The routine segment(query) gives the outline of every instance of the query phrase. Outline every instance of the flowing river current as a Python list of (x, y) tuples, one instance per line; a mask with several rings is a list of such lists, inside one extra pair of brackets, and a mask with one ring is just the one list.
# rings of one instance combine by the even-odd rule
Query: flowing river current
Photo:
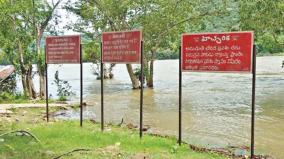
[[(182, 100), (183, 106), (183, 121), (182, 125), (183, 135), (183, 140), (192, 144), (209, 147), (246, 146), (250, 146), (251, 106), (251, 90), (252, 74), (214, 73), (199, 73), (185, 72), (183, 75), (183, 96)], [(270, 57), (257, 57), (256, 94), (256, 127), (255, 131), (256, 153), (267, 154), (271, 155), (277, 158), (284, 158), (284, 68), (280, 68), (284, 57), (276, 56)], [(169, 135), (178, 135), (178, 60), (159, 60), (155, 62), (154, 75), (154, 89), (145, 88), (144, 95), (144, 124), (151, 127), (150, 131), (156, 132)], [(125, 65), (119, 64), (114, 69), (114, 79), (110, 80), (105, 80), (104, 86), (105, 90), (105, 118), (106, 122), (119, 123), (123, 117), (125, 123), (130, 123), (139, 124), (139, 102), (140, 90), (132, 90), (129, 76)], [(87, 63), (84, 66), (84, 100), (88, 105), (84, 111), (84, 118), (94, 118), (100, 122), (100, 82), (92, 73), (92, 69), (91, 64)], [(80, 86), (79, 79), (79, 65), (49, 65), (49, 83), (50, 94), (56, 96), (56, 87), (52, 85), (55, 71), (59, 70), (60, 79), (68, 80), (72, 87), (72, 91), (76, 92), (77, 96), (74, 100), (78, 100)], [(63, 119), (79, 119), (79, 110), (67, 111)]]

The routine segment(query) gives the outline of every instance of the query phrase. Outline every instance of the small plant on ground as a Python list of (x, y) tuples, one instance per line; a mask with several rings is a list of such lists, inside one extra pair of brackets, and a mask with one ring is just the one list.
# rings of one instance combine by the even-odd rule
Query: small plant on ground
[(60, 79), (59, 78), (59, 72), (57, 71), (56, 70), (55, 74), (54, 78), (55, 76), (54, 82), (57, 87), (57, 94), (59, 98), (59, 101), (66, 101), (68, 96), (74, 95), (74, 92), (71, 91), (71, 87), (72, 88), (68, 82), (69, 81), (67, 81)]

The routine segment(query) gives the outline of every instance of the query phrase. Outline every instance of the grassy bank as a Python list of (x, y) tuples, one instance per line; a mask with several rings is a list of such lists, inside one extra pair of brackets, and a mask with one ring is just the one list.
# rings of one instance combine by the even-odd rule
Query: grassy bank
[(141, 139), (140, 139), (137, 131), (115, 126), (108, 126), (104, 132), (100, 132), (100, 125), (89, 121), (85, 121), (83, 127), (79, 127), (79, 121), (53, 121), (49, 123), (46, 123), (43, 118), (44, 110), (40, 109), (23, 109), (15, 111), (15, 114), (9, 115), (1, 115), (0, 120), (0, 133), (1, 134), (15, 130), (25, 130), (31, 132), (39, 141), (23, 133), (13, 133), (2, 136), (0, 136), (0, 158), (42, 159), (50, 159), (73, 150), (76, 149), (83, 149), (63, 156), (60, 158), (91, 158), (163, 158), (178, 158), (201, 159), (221, 159), (226, 157), (211, 153), (200, 153), (192, 151), (187, 145), (177, 146), (175, 138), (165, 138), (146, 135)]
[[(11, 94), (6, 92), (2, 92), (1, 94), (0, 92), (0, 104), (7, 104), (12, 103), (16, 104), (23, 103), (45, 103), (45, 100), (37, 99), (39, 100), (30, 100), (28, 97), (21, 94)], [(53, 103), (56, 101), (51, 99), (50, 98), (49, 102)]]

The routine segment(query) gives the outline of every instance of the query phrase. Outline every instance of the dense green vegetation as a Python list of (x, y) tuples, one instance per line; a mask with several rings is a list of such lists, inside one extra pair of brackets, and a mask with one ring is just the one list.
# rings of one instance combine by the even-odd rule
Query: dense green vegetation
[(3, 52), (2, 53), (0, 49), (0, 65), (5, 65), (9, 64), (8, 60), (5, 58), (5, 54)]
[(178, 59), (179, 57), (179, 53), (177, 52), (172, 52), (169, 50), (164, 50), (166, 51), (158, 52), (157, 51), (156, 58), (156, 59), (160, 60), (167, 59)]
[(28, 101), (29, 100), (26, 96), (22, 96), (22, 95), (15, 93), (17, 94), (13, 94), (6, 92), (1, 92), (0, 95), (0, 104), (3, 103), (20, 103), (24, 101)]
[[(178, 146), (175, 138), (165, 138), (148, 135), (144, 135), (143, 139), (140, 139), (138, 131), (130, 130), (116, 126), (110, 126), (106, 127), (105, 132), (101, 132), (99, 123), (95, 124), (89, 121), (85, 121), (83, 127), (79, 127), (79, 121), (54, 121), (47, 123), (40, 118), (42, 118), (41, 114), (43, 110), (39, 109), (17, 109), (8, 122), (3, 117), (0, 121), (0, 153), (1, 158), (44, 159), (54, 158), (75, 149), (86, 149), (86, 151), (75, 152), (61, 158), (103, 158), (101, 159), (110, 158), (158, 158), (162, 159), (167, 158), (180, 158), (203, 159), (207, 158), (214, 159), (222, 159), (226, 157), (211, 153), (207, 153), (195, 152), (186, 145)], [(20, 133), (8, 134), (1, 137), (1, 134), (16, 130), (25, 130), (33, 134), (37, 138), (35, 139)], [(26, 113), (22, 115), (24, 111)]]
[(240, 21), (239, 25), (242, 30), (250, 30), (254, 31), (255, 35), (255, 39), (258, 49), (259, 54), (264, 54), (271, 53), (269, 54), (284, 52), (284, 11), (284, 0), (275, 0), (271, 1), (267, 0), (261, 1), (257, 0), (247, 1), (242, 0), (239, 4), (239, 13)]
[[(42, 99), (34, 100), (30, 100), (27, 96), (21, 95), (23, 94), (17, 93), (13, 94), (5, 92), (1, 92), (0, 95), (0, 104), (19, 103), (17, 104), (24, 103), (44, 103), (47, 101), (45, 100), (40, 100)], [(50, 99), (49, 98), (49, 103), (53, 103), (57, 101), (56, 100)], [(60, 101), (59, 98), (58, 100)]]

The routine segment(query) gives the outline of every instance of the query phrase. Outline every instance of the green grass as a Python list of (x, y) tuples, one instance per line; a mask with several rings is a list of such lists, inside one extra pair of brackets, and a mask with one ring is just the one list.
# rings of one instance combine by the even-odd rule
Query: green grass
[(110, 126), (106, 128), (105, 132), (100, 132), (100, 125), (85, 120), (82, 127), (79, 126), (79, 121), (61, 121), (46, 123), (44, 121), (40, 122), (33, 122), (23, 119), (23, 121), (6, 123), (5, 121), (0, 121), (0, 134), (14, 130), (26, 130), (34, 134), (41, 142), (37, 142), (29, 136), (17, 136), (17, 134), (11, 134), (0, 137), (0, 158), (25, 159), (50, 159), (77, 148), (86, 148), (92, 150), (87, 152), (76, 152), (61, 158), (86, 158), (90, 159), (97, 158), (144, 158), (144, 157), (161, 159), (168, 158), (204, 159), (222, 159), (226, 157), (211, 153), (201, 153), (192, 151), (187, 145), (177, 146), (175, 138), (168, 138), (156, 137), (149, 135), (144, 135), (142, 139), (139, 138), (138, 131), (129, 130), (129, 129), (116, 126)]
[[(45, 103), (46, 101), (45, 99), (41, 99), (31, 100), (26, 96), (25, 96), (22, 94), (17, 94), (19, 93), (13, 94), (11, 94), (6, 92), (2, 92), (1, 94), (0, 92), (0, 104), (8, 104), (12, 103), (14, 104), (31, 103)], [(58, 99), (49, 99), (49, 103), (62, 102), (67, 101), (63, 99), (67, 99), (65, 98), (60, 98)]]
[[(43, 100), (31, 100), (27, 97), (20, 95), (12, 95), (5, 93), (1, 94), (0, 95), (0, 104), (8, 104), (12, 103), (15, 104), (30, 103), (44, 103), (47, 101)], [(50, 99), (49, 102), (52, 103), (57, 102), (54, 100)]]
[[(15, 104), (19, 104), (34, 103), (41, 103), (41, 104), (46, 102), (46, 100), (44, 99), (31, 100), (27, 98), (21, 98), (17, 99), (12, 99), (0, 100), (0, 104), (11, 104), (11, 103)], [(48, 99), (49, 103), (55, 103), (59, 101), (57, 100), (49, 99), (49, 101)]]
[[(15, 104), (19, 104), (34, 103), (41, 103), (41, 104), (46, 102), (46, 100), (37, 100), (23, 99), (16, 99), (14, 100), (10, 100), (0, 101), (0, 104), (11, 104), (11, 103)], [(54, 103), (57, 101), (53, 100), (49, 100), (49, 103)]]

